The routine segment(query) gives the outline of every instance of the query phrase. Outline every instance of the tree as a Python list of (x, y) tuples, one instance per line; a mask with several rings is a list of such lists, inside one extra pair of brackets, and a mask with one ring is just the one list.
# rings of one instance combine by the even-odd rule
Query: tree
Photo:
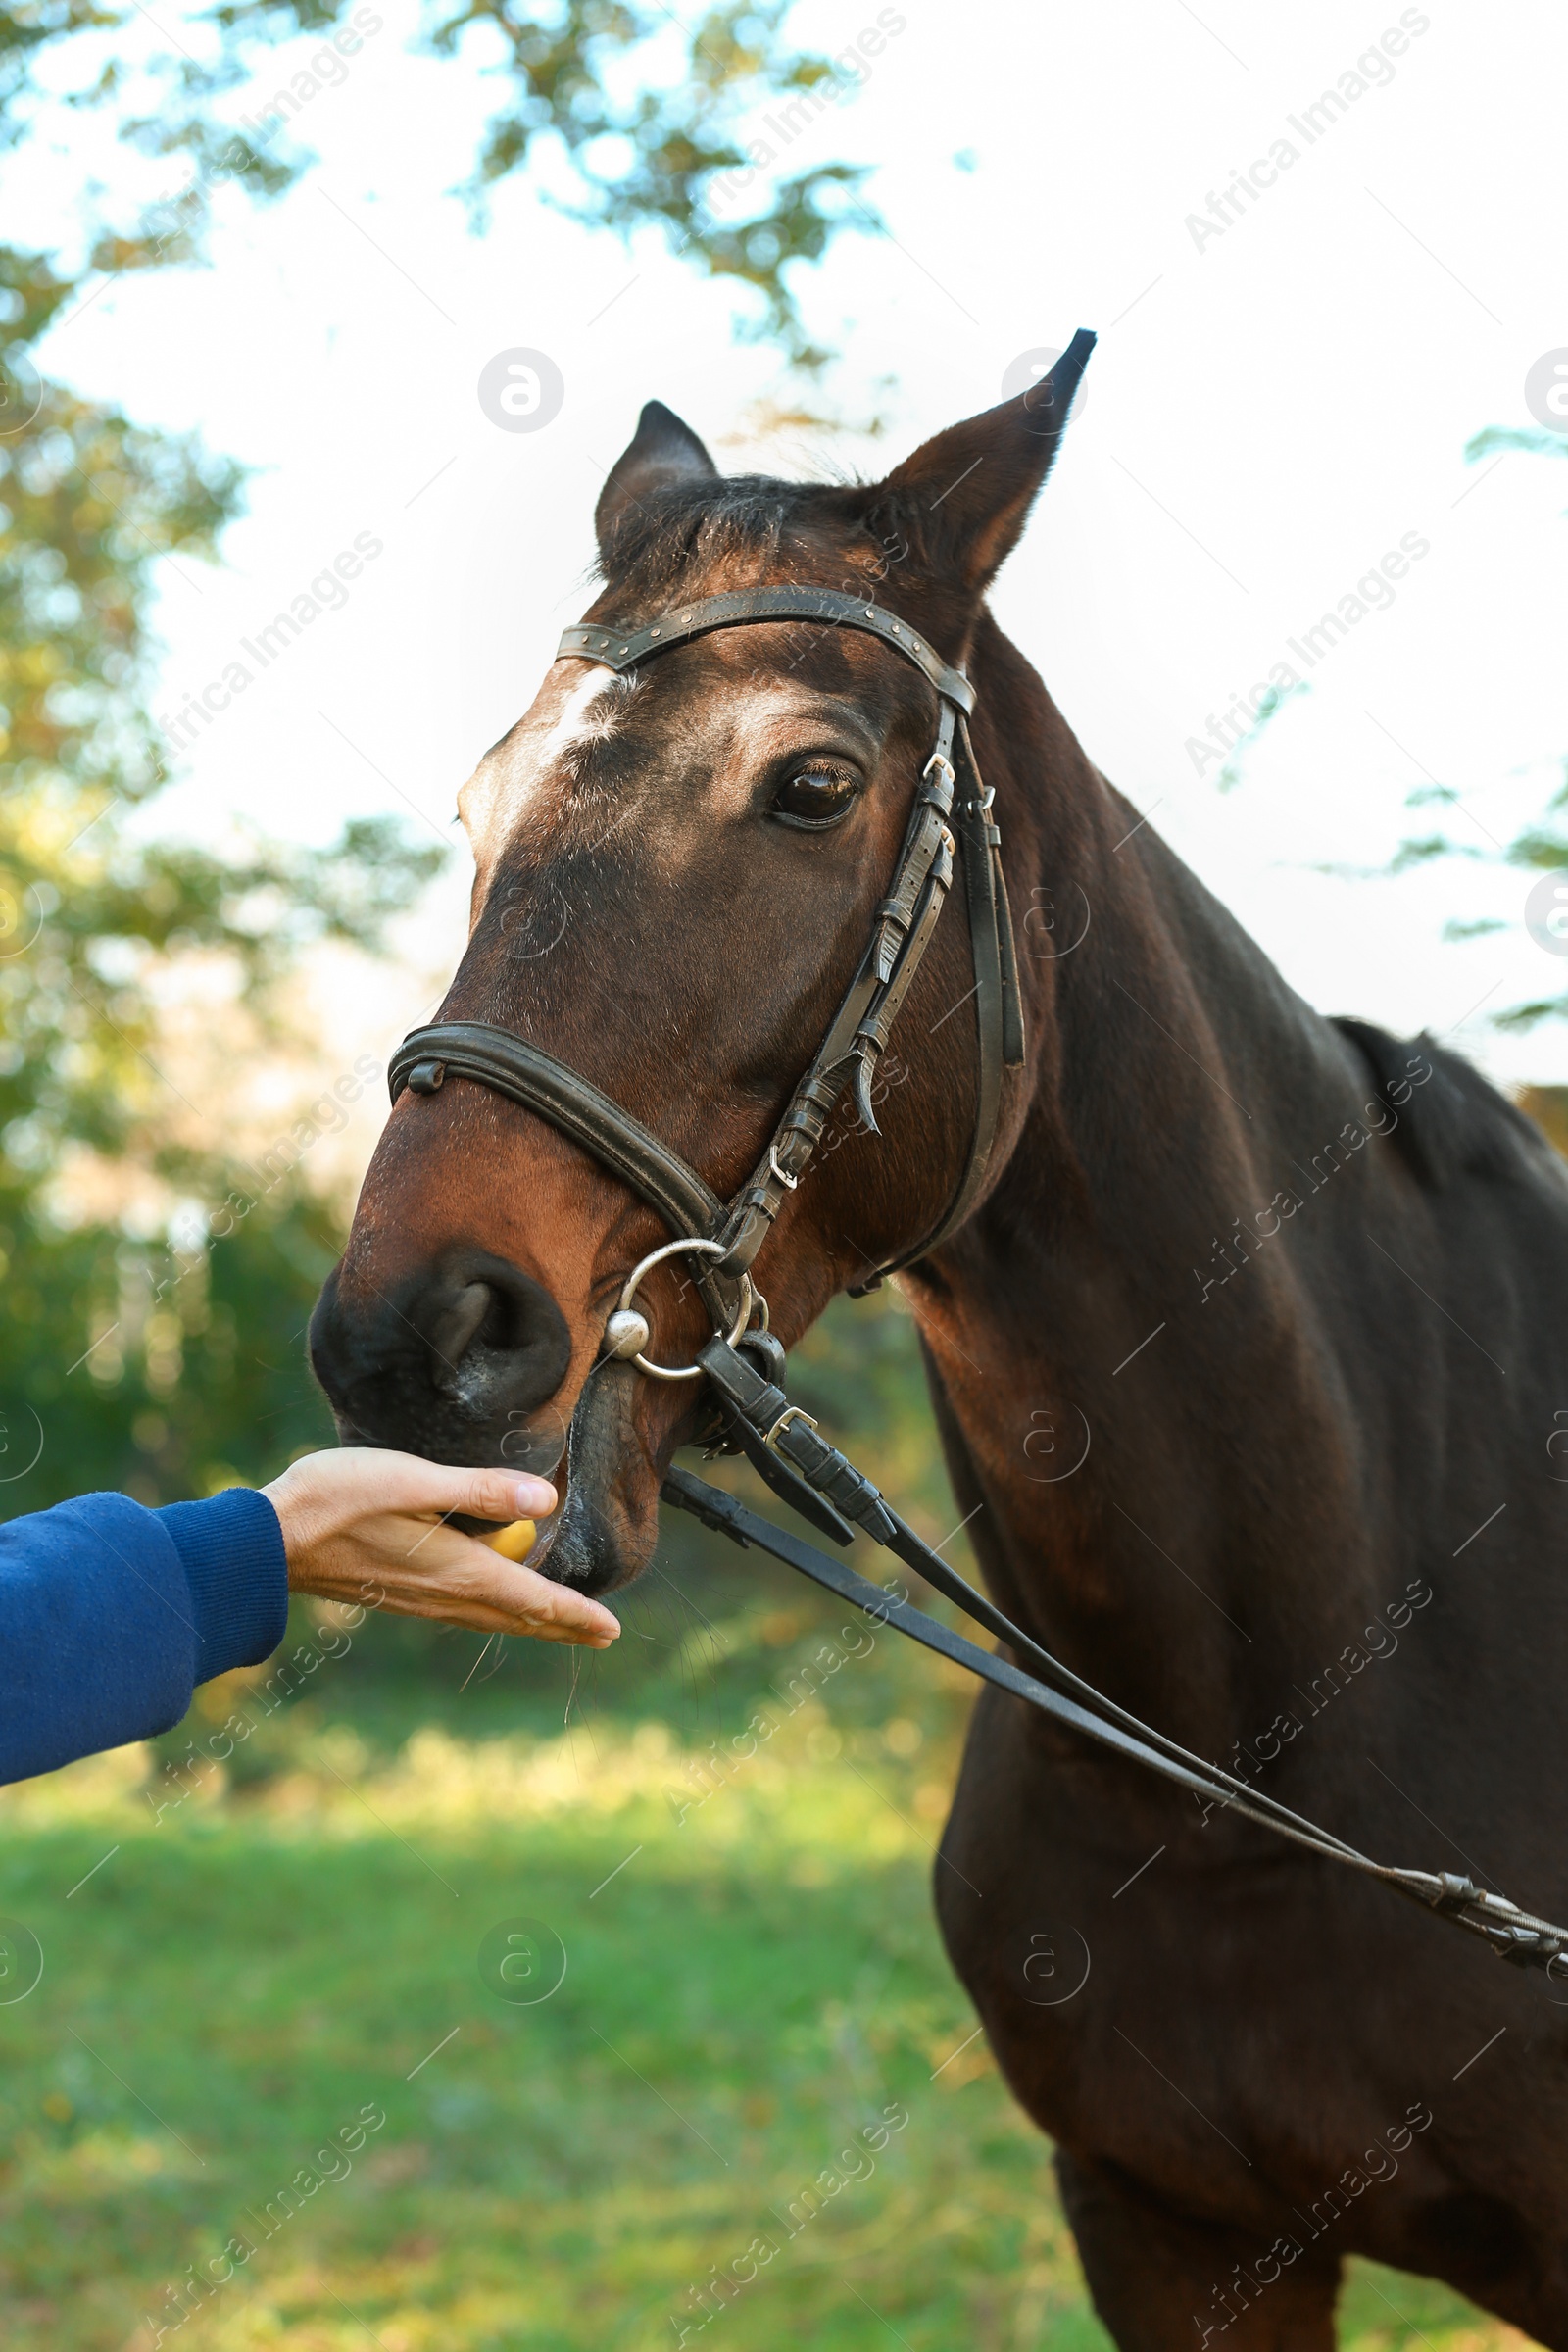
[[(1545, 875), (1568, 872), (1568, 759), (1563, 760), (1563, 781), (1543, 811), (1509, 843), (1488, 850), (1470, 838), (1456, 839), (1444, 828), (1403, 839), (1387, 866), (1369, 867), (1334, 863), (1317, 869), (1348, 878), (1387, 878), (1442, 859), (1461, 859), (1485, 865), (1520, 867)], [(1568, 458), (1568, 434), (1548, 428), (1492, 426), (1474, 435), (1463, 452), (1467, 463), (1506, 452)], [(1299, 682), (1283, 690), (1272, 689), (1260, 699), (1249, 729), (1234, 740), (1213, 782), (1224, 793), (1242, 781), (1249, 756), (1288, 703), (1310, 688)], [(1493, 1027), (1527, 1030), (1549, 1018), (1568, 1018), (1567, 993), (1531, 1000), (1489, 1016)], [(1527, 907), (1526, 920), (1552, 941), (1568, 944), (1568, 881), (1547, 894), (1538, 914)], [(1545, 1126), (1560, 1150), (1568, 1143), (1557, 1089), (1528, 1089), (1527, 1108)], [(1436, 782), (1413, 788), (1404, 798), (1405, 808), (1452, 809), (1460, 801), (1459, 791), (1450, 784)], [(1444, 926), (1444, 940), (1458, 942), (1509, 929), (1501, 917), (1453, 918)]]
[[(236, 468), (53, 387), (41, 387), (27, 423), (0, 445), (0, 744), (7, 767), (0, 802), (0, 1250), (6, 1260), (0, 1386), (0, 1507), (32, 1508), (83, 1484), (122, 1481), (132, 1446), (160, 1471), (131, 1477), (149, 1495), (182, 1491), (215, 1467), (256, 1473), (283, 1436), (298, 1444), (320, 1420), (302, 1396), (286, 1431), (258, 1421), (259, 1399), (235, 1368), (236, 1331), (266, 1353), (296, 1341), (310, 1291), (331, 1263), (330, 1216), (299, 1182), (253, 1176), (214, 1145), (164, 1070), (159, 982), (176, 965), (203, 965), (225, 1000), (269, 1019), (270, 993), (305, 944), (326, 937), (372, 947), (383, 919), (428, 880), (441, 852), (407, 845), (392, 825), (361, 822), (327, 855), (259, 850), (240, 861), (175, 844), (134, 845), (121, 819), (164, 779), (144, 697), (152, 661), (145, 620), (153, 568), (165, 552), (207, 553), (239, 496)], [(227, 1250), (211, 1248), (188, 1206), (173, 1243), (126, 1211), (139, 1180), (169, 1204), (255, 1199), (263, 1213)], [(62, 1181), (90, 1164), (116, 1174), (122, 1213), (85, 1220), (62, 1204)], [(35, 272), (28, 289), (38, 309), (64, 297), (60, 283)], [(186, 1346), (202, 1358), (202, 1378), (180, 1383)]]
[[(0, 1514), (35, 1508), (91, 1485), (124, 1485), (150, 1502), (267, 1473), (330, 1428), (303, 1370), (303, 1324), (338, 1243), (334, 1211), (308, 1183), (309, 1114), (253, 1166), (209, 1132), (167, 1066), (170, 987), (182, 978), (212, 987), (223, 1020), (274, 1036), (279, 989), (309, 944), (329, 938), (370, 949), (441, 860), (386, 823), (359, 823), (328, 854), (286, 853), (260, 843), (234, 859), (129, 831), (125, 819), (166, 782), (165, 756), (147, 708), (157, 660), (148, 619), (160, 561), (211, 558), (244, 492), (240, 468), (187, 437), (161, 435), (40, 377), (31, 354), (50, 327), (112, 275), (200, 260), (219, 190), (232, 185), (265, 202), (295, 183), (310, 160), (284, 140), (293, 81), (242, 128), (228, 119), (254, 59), (297, 32), (344, 37), (352, 0), (220, 0), (177, 55), (138, 39), (146, 12), (87, 0), (0, 8), (0, 152), (36, 134), (51, 106), (108, 115), (127, 146), (175, 170), (172, 191), (127, 217), (92, 190), (85, 235), (71, 253), (0, 245)], [(750, 292), (745, 331), (772, 338), (797, 368), (819, 368), (787, 271), (819, 259), (847, 220), (878, 226), (858, 194), (861, 170), (837, 162), (769, 180), (772, 154), (741, 151), (733, 126), (754, 98), (783, 101), (790, 135), (854, 86), (850, 69), (780, 45), (787, 0), (718, 6), (676, 42), (667, 11), (612, 0), (572, 0), (548, 24), (497, 0), (430, 9), (423, 37), (434, 56), (499, 42), (510, 92), (477, 156), (469, 197), (482, 222), (484, 195), (553, 138), (574, 162), (577, 219), (624, 233), (652, 223), (696, 267)], [(606, 70), (630, 54), (642, 69), (629, 96), (612, 96)], [(739, 202), (761, 175), (760, 208)]]
[[(1564, 760), (1563, 781), (1541, 815), (1498, 852), (1489, 852), (1440, 831), (1403, 842), (1395, 857), (1393, 872), (1440, 858), (1464, 858), (1549, 874), (1568, 867), (1568, 760)], [(1493, 454), (1514, 451), (1537, 456), (1568, 457), (1568, 436), (1546, 428), (1487, 427), (1466, 444), (1465, 459), (1471, 464)], [(1527, 1001), (1492, 1016), (1494, 1027), (1526, 1030), (1546, 1019), (1568, 1017), (1568, 993)], [(1444, 937), (1456, 940), (1480, 936), (1508, 928), (1499, 918), (1449, 921)], [(1459, 798), (1454, 787), (1439, 784), (1419, 788), (1407, 797), (1406, 806), (1451, 807)], [(1561, 913), (1568, 905), (1568, 892), (1547, 894), (1563, 903), (1544, 909), (1542, 920), (1553, 939), (1561, 938)]]
[[(808, 336), (790, 270), (820, 260), (843, 228), (881, 229), (860, 192), (867, 167), (833, 161), (782, 175), (772, 170), (798, 133), (855, 90), (866, 69), (853, 48), (836, 59), (788, 48), (780, 33), (793, 0), (722, 0), (685, 30), (661, 0), (568, 0), (547, 19), (503, 0), (426, 0), (422, 44), (436, 58), (470, 50), (501, 62), (510, 96), (488, 126), (466, 192), (477, 223), (489, 190), (525, 170), (540, 144), (555, 142), (570, 160), (577, 195), (553, 201), (575, 220), (624, 234), (652, 225), (697, 270), (750, 290), (757, 300), (741, 330), (775, 342), (793, 366), (815, 371), (829, 356)], [(264, 201), (293, 186), (311, 159), (281, 135), (318, 84), (306, 66), (257, 113), (230, 121), (227, 100), (248, 78), (255, 56), (301, 32), (359, 46), (350, 19), (355, 0), (220, 0), (187, 31), (203, 48), (150, 52), (132, 37), (146, 12), (78, 0), (0, 10), (0, 143), (24, 136), (36, 119), (38, 68), (51, 50), (81, 58), (79, 74), (63, 102), (75, 110), (113, 109), (120, 137), (138, 153), (175, 166), (177, 185), (128, 218), (98, 211), (74, 273), (74, 288), (93, 275), (191, 262), (202, 254), (216, 193), (233, 185)], [(740, 120), (760, 103), (778, 107), (765, 137), (739, 144)], [(12, 267), (50, 265), (13, 254)]]

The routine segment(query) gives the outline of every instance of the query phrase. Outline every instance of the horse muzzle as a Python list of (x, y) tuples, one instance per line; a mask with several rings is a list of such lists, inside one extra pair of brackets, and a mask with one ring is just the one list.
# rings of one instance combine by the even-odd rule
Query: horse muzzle
[(312, 1318), (309, 1341), (313, 1367), (333, 1408), (342, 1441), (395, 1448), (439, 1461), (504, 1467), (550, 1477), (566, 1448), (566, 1419), (551, 1403), (567, 1375), (572, 1346), (565, 1318), (545, 1286), (508, 1261), (476, 1248), (457, 1247), (384, 1290), (359, 1281), (341, 1266), (327, 1281)]
[(644, 1421), (652, 1386), (629, 1362), (601, 1357), (572, 1403), (568, 1377), (572, 1348), (566, 1318), (546, 1287), (508, 1261), (475, 1248), (456, 1247), (391, 1286), (377, 1288), (348, 1262), (328, 1278), (311, 1321), (312, 1364), (333, 1409), (342, 1443), (400, 1449), (434, 1461), (503, 1467), (553, 1479), (562, 1494), (561, 1508), (541, 1526), (529, 1566), (594, 1595), (627, 1583), (647, 1565), (657, 1541), (659, 1473)]

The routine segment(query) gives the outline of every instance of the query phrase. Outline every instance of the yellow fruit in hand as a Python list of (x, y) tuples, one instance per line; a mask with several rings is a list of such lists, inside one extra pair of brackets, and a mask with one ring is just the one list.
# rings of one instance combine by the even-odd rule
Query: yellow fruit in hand
[(507, 1559), (515, 1562), (523, 1561), (532, 1548), (536, 1539), (536, 1525), (531, 1519), (520, 1519), (493, 1531), (480, 1540)]

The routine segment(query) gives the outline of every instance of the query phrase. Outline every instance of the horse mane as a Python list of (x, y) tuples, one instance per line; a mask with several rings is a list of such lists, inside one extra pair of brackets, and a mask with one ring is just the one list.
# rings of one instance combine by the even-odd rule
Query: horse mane
[[(1420, 1182), (1441, 1191), (1462, 1174), (1513, 1181), (1540, 1174), (1544, 1159), (1554, 1164), (1558, 1158), (1539, 1126), (1460, 1055), (1441, 1047), (1428, 1032), (1402, 1042), (1377, 1025), (1349, 1016), (1334, 1016), (1333, 1024), (1359, 1053), (1374, 1077), (1377, 1099), (1397, 1116), (1392, 1139)], [(1412, 1068), (1424, 1061), (1431, 1065), (1431, 1079), (1411, 1089)]]

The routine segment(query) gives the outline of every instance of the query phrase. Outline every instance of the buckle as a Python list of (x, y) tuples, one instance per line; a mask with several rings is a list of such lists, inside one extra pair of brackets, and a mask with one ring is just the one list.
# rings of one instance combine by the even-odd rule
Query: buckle
[(779, 1164), (777, 1156), (777, 1143), (776, 1138), (770, 1142), (768, 1152), (768, 1163), (771, 1174), (788, 1190), (792, 1192), (798, 1189), (800, 1178), (791, 1174)]
[(929, 778), (934, 768), (945, 770), (946, 782), (949, 791), (956, 785), (956, 771), (953, 762), (938, 751), (933, 751), (922, 770), (922, 781)]
[(818, 1422), (800, 1405), (787, 1405), (764, 1435), (763, 1444), (770, 1450), (777, 1451), (777, 1441), (783, 1431), (793, 1422), (801, 1421), (815, 1433), (819, 1428)]

